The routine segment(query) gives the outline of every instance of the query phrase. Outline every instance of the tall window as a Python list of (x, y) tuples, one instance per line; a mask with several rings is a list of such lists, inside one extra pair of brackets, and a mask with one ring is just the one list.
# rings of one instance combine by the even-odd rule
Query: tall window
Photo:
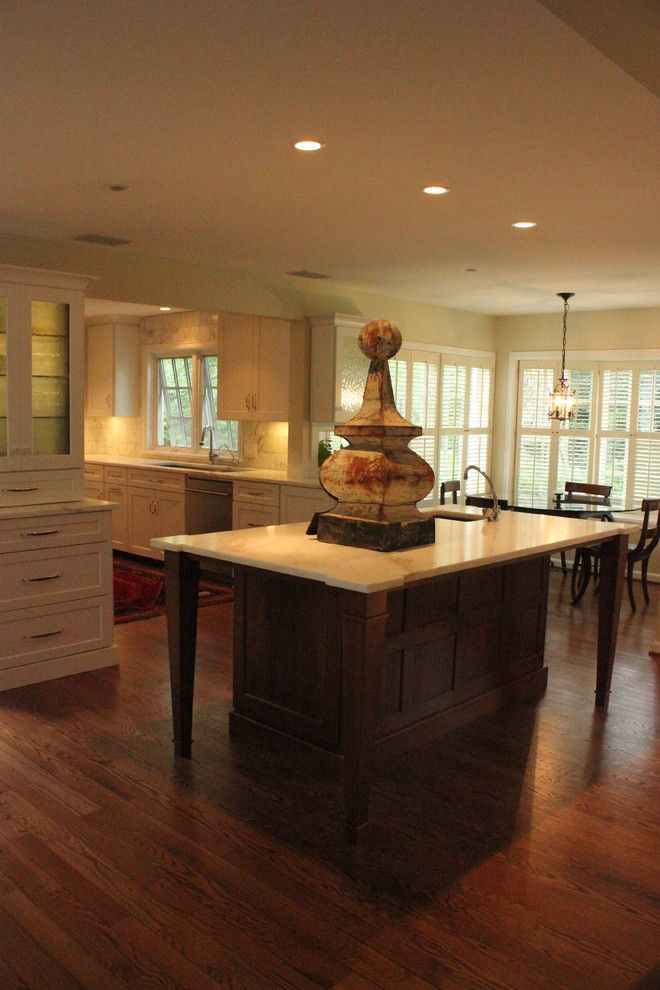
[[(189, 451), (198, 449), (203, 427), (209, 425), (213, 431), (215, 448), (224, 447), (232, 451), (238, 450), (238, 423), (234, 421), (218, 420), (216, 415), (218, 392), (218, 355), (195, 350), (179, 350), (168, 353), (151, 353), (148, 382), (150, 409), (147, 444), (150, 449), (164, 448), (176, 451)], [(210, 438), (206, 433), (204, 447), (208, 449)]]
[(613, 499), (631, 503), (660, 494), (660, 370), (649, 362), (623, 362), (579, 363), (568, 369), (569, 385), (577, 393), (576, 417), (562, 424), (550, 421), (547, 415), (549, 396), (559, 369), (553, 362), (519, 362), (519, 377), (515, 485), (515, 500), (524, 505), (541, 505), (552, 502), (553, 493), (562, 491), (568, 480), (612, 485)]
[[(467, 464), (475, 464), (488, 472), (491, 448), (493, 392), (492, 388), (493, 362), (492, 357), (468, 357), (415, 348), (402, 348), (389, 363), (395, 402), (400, 413), (414, 424), (422, 427), (422, 435), (412, 440), (408, 446), (429, 463), (435, 474), (435, 486), (424, 501), (430, 503), (438, 500), (440, 483), (461, 478)], [(364, 367), (360, 366), (360, 375), (354, 375), (356, 384), (351, 394), (351, 409), (358, 410), (363, 392), (358, 390), (358, 384), (364, 389)], [(485, 491), (485, 483), (479, 475), (471, 472), (465, 490), (470, 494)], [(340, 445), (339, 439), (327, 433), (334, 450)]]

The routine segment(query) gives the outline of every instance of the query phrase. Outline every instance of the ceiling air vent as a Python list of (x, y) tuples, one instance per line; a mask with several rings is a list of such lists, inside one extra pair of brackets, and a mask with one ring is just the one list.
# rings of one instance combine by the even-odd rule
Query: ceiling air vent
[(121, 238), (97, 234), (82, 234), (74, 237), (73, 240), (77, 241), (111, 247), (129, 244), (129, 240)]
[(317, 280), (322, 279), (330, 278), (331, 276), (324, 274), (311, 271), (307, 270), (299, 270), (295, 271), (287, 272), (287, 274), (298, 277)]

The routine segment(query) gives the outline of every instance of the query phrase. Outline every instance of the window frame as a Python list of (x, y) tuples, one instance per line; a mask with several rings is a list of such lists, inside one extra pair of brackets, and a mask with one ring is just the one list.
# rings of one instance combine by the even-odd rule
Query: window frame
[[(199, 458), (199, 451), (206, 451), (208, 446), (201, 447), (195, 444), (195, 437), (200, 437), (204, 425), (203, 421), (203, 358), (217, 356), (217, 348), (212, 344), (161, 344), (163, 345), (144, 345), (143, 406), (145, 410), (144, 425), (144, 454)], [(157, 443), (158, 409), (159, 390), (158, 385), (158, 362), (164, 358), (181, 358), (192, 357), (191, 378), (191, 447), (183, 446), (161, 445)], [(240, 456), (242, 452), (240, 421), (237, 431), (237, 448), (235, 452)]]

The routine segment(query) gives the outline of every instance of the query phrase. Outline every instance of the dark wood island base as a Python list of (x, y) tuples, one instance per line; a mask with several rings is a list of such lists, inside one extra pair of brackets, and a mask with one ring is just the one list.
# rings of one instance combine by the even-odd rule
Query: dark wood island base
[[(354, 842), (367, 830), (371, 769), (375, 762), (424, 743), (517, 699), (537, 699), (546, 688), (547, 670), (543, 665), (548, 592), (548, 553), (490, 566), (475, 567), (418, 581), (393, 590), (361, 593), (256, 567), (235, 566), (233, 710), (230, 715), (231, 735), (267, 737), (293, 751), (301, 746), (317, 752), (327, 762), (342, 764), (347, 837)], [(199, 557), (189, 552), (165, 550), (165, 565), (175, 753), (190, 757)], [(602, 543), (596, 705), (605, 711), (609, 695), (628, 537), (618, 534)]]

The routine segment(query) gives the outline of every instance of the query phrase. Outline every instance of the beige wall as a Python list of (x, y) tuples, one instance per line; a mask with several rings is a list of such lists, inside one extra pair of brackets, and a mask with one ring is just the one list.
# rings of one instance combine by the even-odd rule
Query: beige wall
[(493, 323), (489, 316), (361, 292), (336, 284), (331, 280), (318, 282), (280, 275), (271, 278), (206, 266), (196, 263), (137, 255), (122, 250), (68, 242), (22, 238), (4, 234), (0, 238), (0, 263), (40, 267), (89, 274), (97, 277), (88, 290), (87, 295), (113, 300), (159, 305), (169, 305), (183, 309), (223, 312), (240, 312), (295, 319), (338, 312), (374, 318), (392, 319), (400, 324), (405, 339), (460, 347), (494, 350)]

